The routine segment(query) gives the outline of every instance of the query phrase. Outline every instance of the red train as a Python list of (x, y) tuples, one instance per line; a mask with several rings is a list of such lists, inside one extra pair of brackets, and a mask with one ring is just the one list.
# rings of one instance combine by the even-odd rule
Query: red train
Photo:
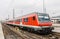
[(18, 19), (7, 21), (7, 24), (18, 25), (20, 25), (18, 27), (25, 29), (29, 30), (27, 31), (32, 31), (33, 29), (33, 31), (46, 32), (50, 32), (55, 28), (52, 27), (52, 23), (48, 14), (44, 13), (39, 13), (36, 12), (26, 15), (23, 16), (18, 18)]

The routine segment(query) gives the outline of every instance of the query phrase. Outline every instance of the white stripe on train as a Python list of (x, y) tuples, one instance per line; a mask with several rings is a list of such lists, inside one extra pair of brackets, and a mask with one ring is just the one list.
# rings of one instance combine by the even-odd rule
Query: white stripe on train
[(16, 25), (20, 26), (25, 27), (37, 28), (44, 28), (53, 27), (51, 26), (39, 26), (27, 25), (17, 24), (13, 24), (11, 25)]

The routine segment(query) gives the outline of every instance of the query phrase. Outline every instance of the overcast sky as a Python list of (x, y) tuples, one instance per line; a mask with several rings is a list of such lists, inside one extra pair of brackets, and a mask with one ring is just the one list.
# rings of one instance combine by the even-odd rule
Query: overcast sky
[[(28, 14), (32, 12), (43, 12), (43, 0), (0, 0), (0, 20), (2, 18), (3, 19), (8, 18), (8, 14), (10, 19), (11, 17), (12, 19), (13, 9), (14, 7), (15, 11), (15, 17), (23, 15)], [(51, 16), (55, 16), (60, 15), (60, 0), (44, 0), (45, 5), (46, 9), (46, 12)]]

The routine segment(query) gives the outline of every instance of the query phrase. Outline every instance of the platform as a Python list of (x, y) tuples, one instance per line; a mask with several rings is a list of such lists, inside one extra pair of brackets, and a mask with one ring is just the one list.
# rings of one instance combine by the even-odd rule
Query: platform
[(59, 26), (60, 28), (60, 24), (52, 24), (52, 26)]
[(4, 37), (2, 27), (1, 22), (0, 24), (0, 39), (4, 39)]
[(53, 29), (54, 32), (59, 32), (60, 34), (60, 27), (54, 27), (54, 31)]
[(53, 32), (54, 31), (55, 32), (59, 32), (60, 34), (60, 24), (54, 24), (52, 25), (54, 28)]

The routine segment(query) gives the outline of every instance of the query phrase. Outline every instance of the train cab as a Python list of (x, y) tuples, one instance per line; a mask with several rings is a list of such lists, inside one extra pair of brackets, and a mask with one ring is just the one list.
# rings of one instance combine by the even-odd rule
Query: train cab
[(30, 14), (22, 17), (22, 25), (25, 27), (32, 28), (36, 31), (42, 31), (43, 30), (44, 31), (49, 30), (46, 32), (53, 30), (55, 28), (52, 27), (52, 23), (48, 14), (44, 13), (32, 13), (34, 14)]

